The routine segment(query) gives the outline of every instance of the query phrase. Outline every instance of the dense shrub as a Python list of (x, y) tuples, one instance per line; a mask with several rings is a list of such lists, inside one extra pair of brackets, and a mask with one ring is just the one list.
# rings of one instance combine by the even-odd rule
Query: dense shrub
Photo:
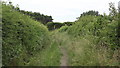
[(98, 38), (97, 41), (98, 41), (97, 44), (100, 43), (100, 45), (102, 45), (113, 48), (117, 48), (118, 46), (118, 38), (117, 33), (118, 35), (117, 31), (118, 27), (118, 20), (116, 16), (113, 20), (113, 17), (105, 15), (103, 16), (93, 16), (89, 15), (87, 16), (83, 16), (73, 25), (68, 28), (68, 34), (70, 34), (75, 37), (86, 37), (84, 36), (89, 35), (94, 36)]
[(3, 53), (2, 51), (3, 57), (3, 65), (22, 65), (26, 64), (29, 60), (28, 56), (29, 57), (30, 57), (35, 54), (39, 51), (46, 47), (49, 43), (49, 36), (47, 28), (43, 25), (38, 22), (33, 20), (28, 16), (25, 15), (18, 12), (11, 8), (13, 7), (10, 5), (3, 4), (2, 7), (2, 13), (3, 11), (2, 15), (3, 19), (2, 20), (2, 39), (3, 39), (2, 43), (2, 47)]
[(68, 31), (69, 35), (70, 33), (71, 35), (76, 37), (77, 36), (83, 36), (87, 34), (88, 33), (92, 33), (94, 30), (93, 31), (94, 23), (95, 22), (97, 21), (97, 17), (89, 15), (87, 16), (83, 16), (76, 22), (75, 23), (75, 24), (69, 27)]
[(69, 26), (62, 26), (59, 30), (59, 32), (63, 32), (67, 31), (68, 27)]
[(64, 26), (64, 23), (54, 22), (49, 22), (47, 23), (47, 27), (49, 30), (53, 30), (58, 29), (63, 26)]

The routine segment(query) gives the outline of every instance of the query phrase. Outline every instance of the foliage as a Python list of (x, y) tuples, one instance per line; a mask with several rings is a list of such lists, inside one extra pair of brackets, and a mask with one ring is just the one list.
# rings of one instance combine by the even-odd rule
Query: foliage
[(36, 20), (44, 24), (45, 26), (48, 22), (52, 22), (53, 18), (52, 20), (52, 16), (48, 16), (43, 14), (41, 14), (37, 12), (33, 12), (21, 10), (19, 10), (20, 12), (26, 15), (28, 15), (35, 20)]
[(66, 43), (65, 46), (69, 56), (69, 60), (68, 65), (71, 66), (119, 66), (120, 64), (119, 56), (120, 57), (119, 55), (120, 51), (119, 49), (111, 50), (111, 48), (107, 48), (104, 46), (95, 47), (98, 46), (94, 44), (93, 41), (94, 39), (95, 41), (95, 37), (93, 36), (87, 35), (87, 37), (83, 38), (70, 38), (66, 40), (67, 45)]
[(92, 23), (96, 22), (97, 17), (93, 16), (88, 15), (90, 16), (85, 16), (81, 17), (78, 21), (75, 22), (75, 24), (68, 28), (68, 34), (70, 34), (75, 37), (77, 36), (81, 36), (81, 37), (87, 34), (88, 33), (89, 34), (91, 34), (95, 31), (93, 29), (94, 25), (93, 27), (94, 24)]
[[(109, 15), (103, 14), (105, 15), (101, 15), (96, 11), (91, 11), (85, 12), (79, 17), (77, 21), (73, 22), (66, 22), (62, 23), (56, 22), (52, 22), (52, 17), (46, 16), (36, 12), (32, 12), (21, 10), (20, 11), (19, 7), (14, 7), (10, 1), (8, 5), (4, 3), (3, 4), (2, 9), (3, 14), (1, 15), (3, 16), (2, 23), (0, 25), (4, 26), (2, 28), (2, 43), (3, 47), (2, 51), (3, 57), (3, 66), (25, 66), (23, 65), (30, 66), (54, 66), (52, 65), (59, 66), (60, 64), (60, 59), (62, 55), (60, 52), (60, 47), (61, 47), (65, 48), (68, 54), (68, 65), (71, 66), (79, 66), (77, 65), (84, 66), (91, 66), (95, 65), (100, 66), (116, 66), (120, 65), (120, 57), (119, 55), (120, 51), (120, 47), (119, 40), (120, 42), (119, 36), (120, 38), (119, 29), (120, 24), (119, 20), (120, 14), (115, 8), (113, 3), (110, 3), (110, 13)], [(37, 22), (41, 20), (41, 23)], [(53, 31), (47, 31), (49, 30), (47, 29), (51, 30)], [(46, 26), (42, 25), (45, 24)]]
[(49, 22), (47, 25), (48, 29), (50, 30), (54, 30), (59, 28), (65, 25), (63, 23), (55, 22)]
[(35, 56), (31, 57), (30, 62), (26, 65), (31, 66), (59, 66), (60, 64), (61, 55), (58, 42), (57, 41), (56, 42), (57, 38), (56, 39), (54, 38), (55, 34), (53, 33), (51, 33), (50, 37), (51, 35), (51, 42), (49, 46), (47, 47), (45, 48), (47, 49), (42, 50), (42, 51), (37, 53)]
[(38, 12), (34, 12), (22, 10), (20, 10), (19, 5), (13, 6), (11, 1), (10, 0), (9, 4), (13, 9), (19, 12), (21, 12), (21, 13), (29, 16), (33, 19), (45, 25), (49, 22), (52, 22), (53, 18), (52, 20), (52, 16), (48, 16), (48, 15), (41, 14)]
[[(118, 40), (118, 44), (120, 47), (120, 5), (119, 3), (119, 7), (118, 20), (118, 28), (117, 30), (118, 34), (117, 32)], [(119, 2), (120, 4), (120, 1)]]
[(53, 30), (61, 28), (63, 25), (63, 27), (66, 26), (70, 26), (74, 24), (74, 22), (66, 22), (62, 23), (58, 22), (49, 22), (48, 21), (47, 26), (49, 30)]
[(59, 30), (59, 32), (66, 32), (68, 28), (68, 26), (62, 26)]
[(24, 65), (29, 62), (29, 58), (27, 57), (32, 57), (34, 55), (39, 51), (40, 51), (46, 47), (47, 45), (48, 47), (49, 41), (49, 34), (47, 28), (43, 25), (36, 21), (35, 21), (29, 17), (23, 14), (22, 14), (14, 9), (13, 9), (11, 5), (3, 4), (2, 7), (2, 13), (3, 11), (2, 15), (3, 19), (2, 17), (2, 40), (3, 38), (2, 42), (3, 54), (2, 52), (3, 56), (3, 65), (8, 66), (8, 65), (13, 66), (20, 65)]
[(65, 25), (70, 26), (74, 24), (74, 22), (64, 22)]
[(98, 11), (95, 11), (91, 10), (87, 12), (83, 12), (83, 15), (82, 13), (80, 17), (88, 15), (97, 16), (99, 16), (100, 15)]
[(97, 46), (100, 44), (95, 44), (94, 41), (98, 39), (100, 39), (95, 37), (96, 36), (87, 35), (81, 38), (80, 37), (76, 38), (77, 37), (72, 37), (72, 36), (65, 32), (59, 32), (59, 30), (54, 30), (56, 31), (53, 31), (52, 35), (54, 35), (54, 39), (55, 39), (57, 43), (57, 44), (55, 45), (60, 44), (58, 45), (64, 47), (68, 55), (68, 66), (119, 66), (120, 64), (119, 59), (120, 55), (119, 57), (120, 50), (118, 49), (113, 50), (110, 48), (108, 48), (104, 46)]
[(110, 14), (108, 15), (112, 16), (116, 16), (117, 14), (117, 9), (115, 7), (114, 3), (110, 2), (112, 3), (109, 3), (110, 9), (109, 7)]
[(98, 37), (97, 44), (98, 44), (108, 47), (115, 48), (119, 47), (118, 42), (118, 38), (117, 33), (118, 35), (117, 31), (118, 27), (118, 16), (117, 18), (118, 13), (114, 13), (115, 9), (114, 11), (114, 8), (112, 8), (110, 13), (115, 14), (111, 16), (109, 14), (108, 16), (106, 15), (102, 16), (104, 15), (96, 16), (87, 15), (80, 17), (81, 18), (77, 21), (76, 22), (76, 23), (70, 27), (69, 27), (67, 32), (69, 33), (67, 34), (70, 34), (75, 37), (84, 37), (85, 35), (89, 35), (93, 36)]

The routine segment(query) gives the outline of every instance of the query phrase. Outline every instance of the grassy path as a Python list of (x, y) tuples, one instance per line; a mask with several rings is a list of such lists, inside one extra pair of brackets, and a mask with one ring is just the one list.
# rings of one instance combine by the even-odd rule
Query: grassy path
[(64, 47), (62, 45), (60, 48), (62, 54), (63, 54), (60, 61), (61, 65), (59, 66), (68, 66), (68, 56), (66, 51)]
[[(58, 33), (57, 31), (53, 33), (51, 33), (52, 40), (50, 41), (52, 41), (50, 45), (46, 48), (38, 53), (36, 56), (32, 57), (28, 65), (31, 66), (60, 66), (62, 68), (67, 68), (67, 66), (99, 66), (108, 65), (112, 66), (119, 65), (119, 60), (115, 59), (118, 58), (115, 56), (119, 56), (118, 51), (116, 51), (112, 52), (112, 51), (102, 47), (98, 47), (101, 49), (96, 49), (95, 45), (89, 40), (91, 38), (73, 38), (68, 35), (64, 33)], [(113, 57), (111, 56), (112, 54), (113, 56)], [(66, 67), (63, 67), (64, 66)]]
[(58, 46), (59, 49), (61, 54), (60, 59), (60, 65), (58, 66), (68, 66), (68, 59), (69, 61), (68, 56), (69, 58), (67, 51), (65, 47), (65, 45), (69, 45), (67, 43), (68, 38), (69, 39), (68, 35), (67, 37), (65, 33), (60, 33), (56, 31), (54, 31), (54, 33), (52, 35), (56, 42), (57, 42)]

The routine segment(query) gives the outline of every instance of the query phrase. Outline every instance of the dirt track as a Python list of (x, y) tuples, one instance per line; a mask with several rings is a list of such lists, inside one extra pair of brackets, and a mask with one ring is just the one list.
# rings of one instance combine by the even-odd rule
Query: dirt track
[(64, 47), (61, 46), (60, 48), (62, 55), (60, 62), (62, 64), (59, 66), (68, 66), (68, 56), (66, 51)]

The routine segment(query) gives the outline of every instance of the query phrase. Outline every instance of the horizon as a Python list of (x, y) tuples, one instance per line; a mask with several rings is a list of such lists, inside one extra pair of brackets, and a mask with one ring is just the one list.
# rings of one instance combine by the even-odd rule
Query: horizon
[(22, 10), (35, 12), (39, 12), (40, 14), (49, 15), (47, 16), (52, 16), (53, 20), (53, 22), (74, 22), (78, 16), (79, 18), (80, 16), (83, 12), (91, 11), (90, 10), (98, 11), (100, 15), (101, 14), (106, 13), (108, 16), (109, 12), (109, 3), (111, 2), (115, 3), (115, 6), (117, 9), (119, 0), (104, 0), (106, 1), (102, 0), (101, 1), (97, 0), (93, 0), (91, 1), (83, 0), (85, 1), (81, 0), (70, 0), (72, 1), (66, 0), (57, 0), (59, 1), (54, 0), (48, 1), (50, 0), (31, 0), (30, 2), (27, 0), (22, 0), (18, 1), (14, 0), (2, 0), (5, 1), (11, 1), (14, 6), (16, 6), (18, 3), (20, 10)]

